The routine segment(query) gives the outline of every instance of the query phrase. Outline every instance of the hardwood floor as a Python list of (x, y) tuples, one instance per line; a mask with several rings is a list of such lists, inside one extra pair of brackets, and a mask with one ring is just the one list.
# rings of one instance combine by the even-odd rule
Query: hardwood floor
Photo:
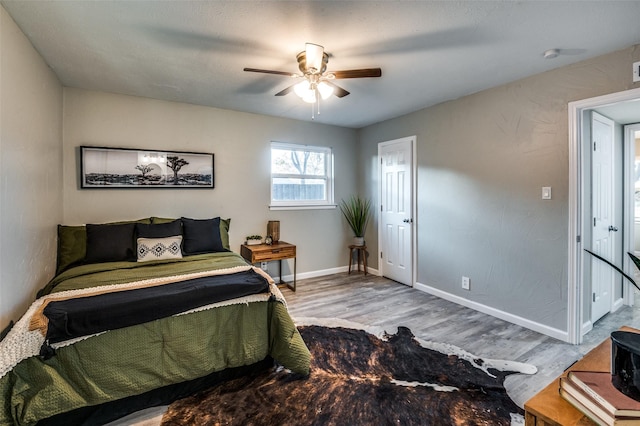
[(508, 377), (505, 384), (511, 398), (520, 406), (572, 364), (607, 337), (611, 331), (618, 329), (622, 324), (640, 328), (640, 312), (636, 309), (625, 307), (599, 321), (581, 345), (572, 345), (428, 294), (379, 276), (343, 273), (298, 281), (297, 293), (283, 288), (291, 315), (294, 319), (303, 317), (340, 318), (367, 325), (380, 326), (392, 333), (398, 325), (408, 326), (416, 337), (426, 340), (449, 343), (481, 357), (517, 361), (535, 365), (539, 372), (532, 376), (517, 374)]
[[(343, 319), (370, 326), (380, 326), (392, 334), (399, 325), (409, 327), (417, 338), (452, 344), (481, 357), (517, 361), (535, 365), (539, 369), (535, 375), (513, 374), (506, 379), (505, 385), (511, 398), (520, 406), (572, 364), (607, 337), (610, 332), (624, 325), (640, 328), (640, 309), (625, 307), (614, 314), (610, 314), (596, 324), (593, 331), (586, 336), (582, 345), (572, 345), (428, 294), (379, 276), (343, 273), (297, 281), (297, 292), (281, 288), (293, 319), (306, 317)], [(156, 407), (113, 422), (110, 426), (134, 425), (141, 426), (154, 426), (159, 424), (165, 407)]]

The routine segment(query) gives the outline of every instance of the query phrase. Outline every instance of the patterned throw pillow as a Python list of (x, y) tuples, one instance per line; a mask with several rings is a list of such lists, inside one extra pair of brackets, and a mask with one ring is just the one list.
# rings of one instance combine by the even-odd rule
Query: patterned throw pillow
[(141, 262), (157, 260), (178, 259), (182, 258), (181, 246), (182, 240), (182, 236), (171, 236), (173, 237), (157, 238), (137, 238), (137, 261)]

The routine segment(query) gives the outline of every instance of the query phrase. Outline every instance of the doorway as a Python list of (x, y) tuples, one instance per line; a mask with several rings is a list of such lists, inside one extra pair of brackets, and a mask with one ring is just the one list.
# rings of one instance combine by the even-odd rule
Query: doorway
[[(568, 327), (567, 342), (581, 344), (583, 335), (590, 330), (593, 325), (591, 319), (592, 281), (591, 259), (583, 250), (591, 246), (593, 229), (592, 200), (592, 180), (593, 172), (591, 162), (591, 116), (594, 111), (614, 119), (616, 130), (616, 137), (622, 137), (622, 125), (634, 122), (640, 122), (640, 88), (627, 91), (569, 103), (569, 226), (568, 287), (569, 304), (568, 309)], [(629, 231), (628, 220), (619, 219), (623, 232), (617, 236), (621, 249), (616, 264), (623, 264), (627, 274), (631, 269), (628, 261), (623, 261), (622, 253), (631, 249), (630, 240), (626, 235)], [(613, 289), (612, 311), (624, 303), (629, 304), (632, 284), (625, 282)], [(618, 173), (620, 181), (618, 188), (622, 188), (622, 173)], [(623, 199), (627, 200), (629, 191), (624, 191)], [(617, 164), (622, 164), (622, 153), (619, 159)], [(618, 213), (617, 218), (624, 217)], [(625, 208), (625, 212), (631, 211)]]
[[(625, 163), (624, 192), (625, 196), (624, 203), (624, 212), (633, 212), (625, 216), (623, 237), (625, 242), (623, 246), (631, 248), (631, 252), (640, 258), (640, 123), (624, 126), (624, 158)], [(640, 283), (640, 273), (632, 263), (631, 258), (625, 255), (625, 270), (635, 272), (631, 275), (637, 283)], [(625, 305), (634, 306), (634, 301), (633, 292), (629, 291), (625, 296)]]
[(412, 287), (415, 282), (416, 224), (416, 175), (415, 171), (416, 157), (415, 153), (417, 137), (413, 136), (384, 142), (378, 144), (378, 156), (380, 160), (379, 179), (380, 184), (378, 233), (380, 274), (395, 281)]

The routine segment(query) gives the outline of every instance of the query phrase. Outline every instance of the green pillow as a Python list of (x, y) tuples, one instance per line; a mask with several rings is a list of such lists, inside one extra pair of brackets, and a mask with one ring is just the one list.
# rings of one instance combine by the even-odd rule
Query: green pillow
[[(59, 274), (70, 267), (83, 262), (86, 256), (87, 234), (85, 225), (74, 226), (58, 225), (58, 243), (57, 260), (56, 275)], [(146, 218), (133, 221), (129, 221), (113, 222), (108, 224), (117, 224), (138, 223), (151, 224), (151, 218)]]
[[(230, 224), (231, 218), (225, 219), (220, 218), (220, 237), (222, 245), (225, 249), (230, 250), (229, 234), (228, 233), (230, 228)], [(177, 219), (172, 218), (167, 218), (151, 217), (151, 224), (159, 224), (171, 222)]]
[(58, 225), (58, 237), (57, 262), (56, 275), (62, 272), (72, 265), (82, 262), (86, 255), (86, 228), (84, 225), (78, 226), (72, 226)]
[(230, 227), (230, 223), (231, 219), (229, 218), (227, 219), (220, 219), (220, 236), (222, 245), (225, 249), (230, 250), (229, 234), (228, 234)]

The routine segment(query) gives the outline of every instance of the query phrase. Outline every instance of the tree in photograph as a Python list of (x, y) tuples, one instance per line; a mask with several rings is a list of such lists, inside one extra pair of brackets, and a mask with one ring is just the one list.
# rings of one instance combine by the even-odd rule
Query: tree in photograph
[(184, 166), (190, 164), (186, 160), (177, 156), (167, 156), (167, 167), (173, 170), (174, 174), (174, 179), (173, 184), (178, 186), (178, 173), (180, 169)]
[(153, 170), (153, 166), (149, 165), (138, 165), (134, 168), (140, 171), (142, 175), (142, 178), (146, 178), (146, 175), (152, 171)]

